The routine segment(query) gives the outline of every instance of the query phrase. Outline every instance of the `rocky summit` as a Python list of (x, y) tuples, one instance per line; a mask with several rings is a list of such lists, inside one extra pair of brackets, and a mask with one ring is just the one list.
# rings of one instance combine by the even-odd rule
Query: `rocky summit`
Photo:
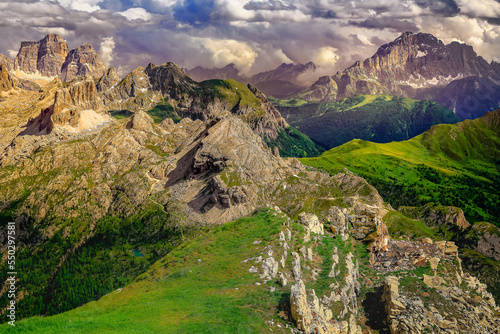
[(107, 68), (101, 61), (99, 56), (95, 49), (88, 43), (86, 43), (70, 51), (64, 38), (56, 34), (48, 34), (39, 42), (27, 41), (21, 42), (21, 46), (13, 64), (13, 71), (20, 71), (19, 76), (28, 75), (28, 78), (34, 78), (33, 75), (48, 78), (59, 76), (63, 82), (70, 81), (77, 76), (82, 76), (89, 75), (95, 78), (99, 78), (103, 75)]
[(2, 54), (0, 54), (0, 65), (3, 65), (6, 69), (8, 71), (12, 71), (14, 67), (14, 62), (9, 58)]
[(70, 81), (77, 76), (84, 76), (89, 75), (93, 77), (99, 78), (104, 74), (107, 69), (105, 65), (101, 61), (97, 51), (88, 43), (86, 43), (70, 51), (67, 56), (65, 61), (62, 65), (60, 77), (63, 82)]
[[(419, 33), (415, 34), (407, 32), (403, 34), (392, 42), (381, 46), (372, 57), (358, 62), (331, 77), (321, 78), (307, 90), (298, 95), (309, 100), (324, 101), (331, 101), (338, 100), (358, 94), (384, 94), (401, 95), (413, 98), (428, 98), (441, 103), (446, 107), (453, 109), (455, 113), (463, 118), (476, 118), (491, 110), (498, 108), (498, 89), (497, 83), (500, 79), (500, 73), (494, 63), (489, 64), (482, 57), (478, 56), (471, 46), (455, 42), (446, 45), (431, 34)], [(480, 95), (478, 101), (461, 101), (451, 97), (445, 98), (441, 95), (466, 96), (476, 97), (475, 92), (465, 89), (460, 89), (460, 81), (480, 78), (488, 82), (481, 84), (491, 92), (488, 96)], [(489, 103), (494, 106), (487, 109), (481, 108), (480, 103)]]
[(26, 41), (22, 42), (14, 63), (14, 68), (29, 74), (33, 74), (38, 73), (43, 76), (48, 77), (58, 76), (60, 73), (62, 64), (63, 64), (69, 51), (68, 48), (67, 43), (61, 36), (54, 34), (49, 34), (41, 40), (37, 42)]

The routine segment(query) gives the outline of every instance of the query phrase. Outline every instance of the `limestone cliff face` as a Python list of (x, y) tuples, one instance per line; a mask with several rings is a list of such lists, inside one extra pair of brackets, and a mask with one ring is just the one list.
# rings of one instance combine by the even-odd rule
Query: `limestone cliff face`
[[(482, 57), (478, 56), (471, 46), (456, 42), (446, 45), (432, 35), (421, 33), (415, 34), (407, 32), (403, 34), (392, 42), (381, 46), (372, 57), (356, 63), (331, 77), (336, 84), (336, 89), (332, 89), (332, 85), (327, 78), (321, 78), (307, 90), (299, 95), (305, 98), (318, 101), (329, 101), (353, 96), (357, 94), (389, 94), (432, 99), (438, 102), (443, 102), (444, 106), (456, 109), (456, 113), (460, 115), (463, 109), (467, 107), (467, 101), (457, 101), (451, 98), (445, 101), (437, 101), (443, 93), (439, 91), (427, 91), (428, 87), (434, 89), (446, 86), (456, 80), (472, 77), (483, 78), (489, 82), (483, 85), (493, 85), (500, 80), (500, 75), (494, 63), (489, 64)], [(463, 118), (477, 117), (498, 106), (498, 94), (487, 98), (481, 96), (481, 100), (486, 100), (495, 106), (481, 112), (480, 107), (468, 114), (464, 113)], [(470, 95), (472, 89), (462, 89), (457, 96), (461, 94)], [(458, 90), (449, 88), (448, 94), (452, 94)]]
[(36, 73), (38, 70), (37, 66), (38, 62), (38, 56), (39, 42), (23, 41), (21, 45), (20, 49), (15, 59), (14, 64), (15, 68), (28, 73)]
[(111, 70), (98, 80), (97, 87), (102, 94), (102, 99), (106, 110), (122, 110), (126, 109), (131, 111), (148, 110), (154, 107), (162, 98), (162, 94), (152, 91), (149, 79), (143, 67), (138, 67), (126, 76), (120, 81), (119, 81), (115, 70)]
[(37, 73), (47, 77), (53, 77), (60, 74), (62, 64), (63, 64), (68, 54), (68, 49), (67, 42), (60, 36), (56, 34), (48, 34), (41, 40), (37, 42), (21, 42), (21, 47), (15, 60), (14, 65), (15, 68), (30, 74)]
[(63, 64), (62, 65), (60, 77), (63, 82), (70, 81), (77, 76), (84, 76), (89, 75), (95, 78), (98, 78), (105, 74), (107, 68), (102, 62), (97, 52), (89, 43), (85, 43), (69, 52)]
[(94, 80), (90, 76), (72, 81), (70, 85), (61, 89), (56, 93), (53, 108), (53, 113), (51, 118), (54, 124), (65, 125), (69, 125), (73, 127), (77, 126), (80, 120), (80, 111), (85, 110), (98, 110), (102, 109), (102, 103), (100, 99), (97, 95), (97, 91)]
[(112, 67), (111, 67), (104, 73), (102, 77), (100, 77), (96, 84), (96, 87), (99, 92), (104, 92), (111, 88), (116, 84), (120, 81), (119, 80), (116, 69)]
[[(102, 62), (96, 50), (88, 43), (86, 43), (70, 51), (64, 38), (56, 34), (50, 34), (45, 36), (42, 40), (36, 42), (30, 41), (23, 41), (13, 64), (13, 69), (21, 71), (27, 74), (37, 74), (44, 77), (52, 77), (59, 76), (64, 83), (73, 80), (77, 76), (84, 76), (89, 75), (95, 78), (99, 78), (106, 73), (107, 68)], [(3, 58), (0, 58), (1, 63)]]
[(8, 71), (12, 71), (14, 68), (14, 62), (9, 58), (2, 54), (0, 54), (0, 65), (3, 65), (6, 69)]
[(1, 64), (0, 65), (0, 92), (3, 91), (8, 91), (14, 88), (15, 87), (14, 83), (5, 66)]
[[(443, 86), (456, 79), (472, 76), (493, 77), (497, 78), (497, 74), (493, 71), (485, 60), (477, 55), (471, 46), (456, 42), (446, 45), (435, 37), (429, 34), (420, 33), (416, 34), (405, 33), (396, 40), (380, 47), (378, 51), (370, 58), (355, 64), (341, 73), (337, 73), (333, 79), (339, 83), (338, 97), (342, 98), (352, 96), (357, 93), (368, 93), (375, 94), (380, 93), (383, 88), (388, 92), (395, 95), (403, 95), (405, 87), (419, 88)], [(374, 81), (381, 86), (370, 86), (370, 81)]]

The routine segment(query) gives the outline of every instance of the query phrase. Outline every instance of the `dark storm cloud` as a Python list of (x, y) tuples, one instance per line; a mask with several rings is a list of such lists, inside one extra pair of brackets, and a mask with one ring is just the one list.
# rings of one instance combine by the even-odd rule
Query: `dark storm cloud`
[(377, 29), (375, 30), (390, 29), (399, 32), (408, 31), (415, 32), (419, 31), (419, 30), (415, 23), (411, 22), (407, 20), (402, 20), (387, 18), (379, 19), (375, 17), (371, 18), (361, 21), (351, 21), (353, 20), (348, 21), (348, 24), (369, 29)]
[(433, 12), (445, 16), (452, 16), (456, 15), (460, 13), (460, 9), (457, 3), (453, 0), (416, 0), (416, 4), (421, 7), (430, 9)]
[(487, 22), (493, 25), (499, 25), (500, 27), (500, 18), (486, 18)]
[(311, 16), (315, 18), (335, 19), (336, 17), (337, 19), (337, 14), (335, 11), (321, 8), (317, 8), (311, 11)]

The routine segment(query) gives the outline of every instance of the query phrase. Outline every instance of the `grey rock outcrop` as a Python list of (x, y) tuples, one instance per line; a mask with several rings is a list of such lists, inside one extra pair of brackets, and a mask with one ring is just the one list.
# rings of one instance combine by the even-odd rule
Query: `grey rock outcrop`
[(262, 263), (262, 271), (261, 278), (268, 279), (276, 278), (276, 277), (278, 273), (278, 262), (272, 257), (267, 257)]
[(499, 310), (491, 294), (486, 291), (486, 285), (479, 282), (478, 278), (462, 273), (460, 265), (451, 271), (438, 266), (439, 262), (443, 261), (449, 262), (453, 260), (453, 256), (449, 258), (444, 258), (440, 261), (435, 258), (431, 259), (431, 265), (434, 271), (434, 275), (423, 275), (423, 284), (435, 289), (434, 295), (431, 299), (423, 295), (415, 296), (414, 292), (409, 290), (406, 286), (400, 285), (399, 278), (395, 276), (386, 276), (382, 300), (385, 304), (388, 324), (392, 334), (407, 332), (422, 333), (438, 331), (442, 333), (494, 333), (500, 325), (500, 320), (497, 315)]
[(319, 220), (317, 216), (313, 214), (302, 212), (299, 216), (299, 222), (309, 229), (309, 231), (318, 235), (324, 235), (324, 229), (323, 225)]
[(318, 334), (341, 333), (348, 333), (348, 326), (347, 322), (336, 322), (332, 321), (333, 312), (321, 303), (316, 295), (314, 290), (309, 290), (309, 296), (306, 295), (306, 287), (301, 279), (291, 287), (290, 301), (292, 317), (296, 323), (298, 328), (306, 334), (316, 333)]
[(104, 92), (111, 88), (116, 84), (119, 82), (119, 77), (118, 77), (116, 69), (113, 67), (111, 67), (100, 77), (96, 84), (96, 89), (97, 87), (98, 92)]
[(331, 224), (330, 227), (333, 233), (339, 235), (344, 241), (347, 240), (349, 231), (348, 228), (347, 209), (343, 210), (333, 205), (329, 210), (326, 219)]

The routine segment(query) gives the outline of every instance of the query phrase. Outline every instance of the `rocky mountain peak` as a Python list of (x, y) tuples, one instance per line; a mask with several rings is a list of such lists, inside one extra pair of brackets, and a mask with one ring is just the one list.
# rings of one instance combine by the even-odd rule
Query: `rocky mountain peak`
[(172, 99), (177, 99), (181, 96), (183, 91), (190, 90), (195, 85), (195, 81), (189, 77), (183, 69), (173, 62), (168, 62), (159, 66), (152, 63), (149, 64), (145, 70), (153, 90), (161, 92), (163, 95), (168, 94)]
[(100, 59), (99, 55), (95, 49), (88, 43), (84, 43), (84, 44), (70, 51), (66, 58), (65, 62), (62, 65), (60, 76), (63, 82), (69, 81), (78, 76), (83, 76), (90, 75), (96, 78), (100, 77), (105, 73), (107, 69)]
[[(382, 94), (401, 95), (413, 98), (430, 99), (440, 103), (439, 99), (444, 95), (462, 96), (471, 95), (469, 91), (457, 90), (441, 92), (440, 89), (447, 87), (453, 82), (472, 77), (484, 78), (490, 82), (486, 86), (495, 86), (495, 82), (500, 82), (500, 75), (497, 64), (490, 64), (477, 54), (471, 46), (457, 42), (445, 44), (431, 34), (406, 32), (391, 42), (381, 46), (373, 56), (362, 61), (358, 61), (343, 71), (337, 73), (332, 78), (337, 84), (338, 89), (331, 89), (332, 85), (323, 79), (315, 83), (300, 95), (317, 100), (329, 101), (354, 96), (358, 94), (366, 94), (373, 95)], [(472, 111), (463, 109), (471, 109), (471, 105), (457, 103), (457, 98), (451, 98), (443, 105), (455, 110), (457, 115), (468, 118), (475, 118), (498, 106), (498, 98), (487, 97), (485, 103), (478, 101)], [(429, 88), (433, 89), (434, 95), (429, 96)], [(493, 106), (482, 110), (481, 105)]]
[[(70, 51), (64, 38), (56, 34), (49, 34), (39, 41), (25, 41), (21, 42), (21, 47), (17, 55), (13, 65), (13, 69), (21, 71), (29, 75), (39, 75), (43, 77), (52, 77), (59, 76), (64, 83), (73, 80), (77, 75), (82, 77), (89, 75), (94, 78), (98, 78), (105, 74), (107, 68), (102, 62), (97, 52), (90, 43), (86, 43)], [(3, 57), (0, 57), (0, 62), (2, 62)]]
[(99, 92), (103, 92), (109, 89), (119, 82), (119, 78), (117, 74), (117, 70), (113, 67), (112, 67), (107, 70), (97, 82), (96, 87)]
[(52, 77), (59, 75), (62, 66), (68, 54), (68, 48), (67, 43), (64, 38), (56, 34), (47, 34), (44, 38), (37, 42), (28, 41), (21, 42), (21, 47), (16, 57), (14, 64), (15, 68), (29, 74), (34, 74), (38, 73), (43, 76)]

